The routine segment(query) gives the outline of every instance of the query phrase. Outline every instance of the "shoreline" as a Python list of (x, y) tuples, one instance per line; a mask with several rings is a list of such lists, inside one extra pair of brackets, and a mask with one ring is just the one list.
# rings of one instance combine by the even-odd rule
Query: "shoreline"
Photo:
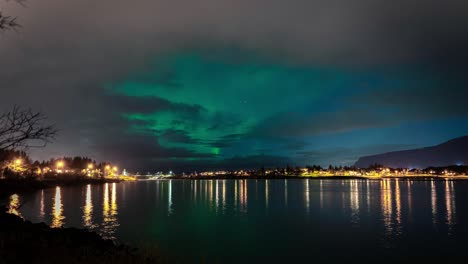
[[(243, 180), (247, 179), (258, 180), (276, 180), (299, 179), (324, 180), (386, 180), (390, 179), (413, 180), (468, 180), (468, 176), (443, 176), (435, 175), (431, 176), (427, 175), (409, 176), (381, 176), (377, 177), (371, 176), (346, 176), (342, 175), (332, 176), (301, 176), (297, 175), (287, 176), (263, 176), (259, 175), (247, 176), (221, 175), (217, 176), (208, 176), (186, 177), (178, 176), (168, 177), (161, 180), (167, 179), (194, 180), (234, 180), (238, 179)], [(143, 179), (136, 181), (154, 180), (152, 179)]]
[(115, 179), (90, 179), (68, 180), (46, 180), (40, 181), (33, 179), (9, 180), (4, 179), (0, 179), (0, 201), (4, 199), (13, 194), (22, 194), (29, 193), (40, 190), (45, 189), (53, 188), (57, 186), (63, 187), (66, 186), (81, 186), (89, 184), (103, 184), (108, 183), (121, 182), (121, 180)]
[[(382, 176), (378, 177), (368, 176), (304, 176), (294, 175), (288, 176), (284, 175), (278, 176), (269, 176), (255, 175), (247, 176), (225, 175), (220, 175), (216, 176), (201, 176), (191, 177), (175, 176), (158, 179), (137, 179), (136, 181), (172, 180), (256, 180), (299, 180), (297, 179), (303, 180), (307, 179), (314, 180), (392, 180), (419, 181), (430, 181), (435, 180), (440, 181), (444, 181), (448, 180), (453, 181), (459, 181), (468, 180), (468, 176), (447, 176), (435, 175), (431, 176), (427, 175), (413, 176)], [(68, 186), (83, 186), (89, 184), (119, 183), (124, 181), (117, 179), (89, 179), (67, 180), (44, 180), (40, 181), (32, 179), (12, 180), (0, 179), (0, 202), (13, 194), (25, 194), (44, 189), (53, 188), (57, 186), (63, 187)]]

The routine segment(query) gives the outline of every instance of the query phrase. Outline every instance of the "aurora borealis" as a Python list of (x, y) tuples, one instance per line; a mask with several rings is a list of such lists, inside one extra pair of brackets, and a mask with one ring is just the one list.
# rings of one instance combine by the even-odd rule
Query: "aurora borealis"
[[(323, 1), (272, 1), (265, 10), (265, 1), (202, 1), (198, 5), (182, 1), (142, 1), (134, 6), (125, 1), (104, 1), (98, 4), (87, 1), (76, 3), (49, 0), (32, 4), (26, 9), (8, 3), (3, 6), (23, 19), (24, 32), (0, 37), (1, 67), (7, 70), (0, 73), (2, 89), (1, 107), (15, 103), (43, 110), (61, 128), (61, 135), (57, 142), (44, 150), (31, 152), (40, 160), (55, 155), (83, 155), (112, 160), (131, 170), (178, 170), (319, 164), (352, 165), (360, 156), (431, 145), (468, 133), (467, 82), (465, 75), (467, 54), (462, 44), (467, 42), (459, 30), (468, 24), (466, 17), (459, 11), (464, 4), (452, 2), (441, 12), (435, 1), (427, 1), (423, 7), (396, 0), (395, 6), (377, 5), (370, 1), (347, 1), (337, 5)], [(52, 9), (63, 10), (57, 14), (49, 14)], [(80, 17), (79, 13), (88, 13), (88, 18)], [(118, 17), (134, 18), (121, 21)]]
[[(310, 109), (317, 109), (323, 105), (320, 101), (323, 96), (332, 92), (339, 82), (336, 78), (345, 78), (338, 74), (332, 77), (326, 76), (334, 74), (326, 71), (247, 61), (231, 62), (216, 58), (207, 58), (200, 54), (182, 54), (169, 59), (145, 72), (108, 87), (110, 93), (122, 95), (132, 98), (148, 97), (164, 99), (174, 106), (149, 113), (123, 113), (124, 118), (132, 124), (131, 131), (147, 131), (158, 137), (160, 144), (166, 147), (178, 147), (185, 148), (199, 154), (228, 155), (238, 155), (244, 152), (262, 155), (272, 143), (256, 137), (252, 133), (260, 123), (273, 115), (290, 111), (302, 111)], [(282, 92), (288, 90), (287, 95)]]
[[(353, 164), (356, 153), (411, 148), (415, 138), (406, 136), (410, 139), (399, 145), (400, 138), (392, 140), (392, 133), (406, 134), (414, 130), (423, 132), (435, 119), (442, 123), (451, 122), (438, 114), (437, 98), (445, 97), (444, 90), (437, 90), (438, 81), (432, 72), (409, 74), (403, 71), (379, 71), (339, 69), (323, 67), (319, 68), (308, 65), (291, 65), (266, 59), (237, 56), (234, 61), (228, 54), (207, 54), (203, 52), (184, 52), (159, 60), (144, 70), (128, 76), (107, 86), (106, 90), (109, 96), (123, 96), (128, 99), (154, 98), (170, 104), (157, 110), (144, 112), (132, 111), (120, 113), (128, 124), (128, 132), (133, 135), (144, 134), (154, 137), (162, 148), (188, 151), (193, 154), (181, 158), (194, 162), (218, 162), (235, 157), (254, 157), (274, 156), (277, 166), (297, 162), (301, 165), (316, 161), (323, 165), (327, 163), (345, 165)], [(452, 101), (463, 106), (463, 101), (454, 96), (449, 96)], [(463, 109), (452, 106), (453, 115)], [(370, 141), (385, 142), (371, 146)], [(436, 129), (430, 134), (444, 133)], [(421, 114), (423, 109), (427, 116)], [(412, 86), (411, 91), (405, 90)]]

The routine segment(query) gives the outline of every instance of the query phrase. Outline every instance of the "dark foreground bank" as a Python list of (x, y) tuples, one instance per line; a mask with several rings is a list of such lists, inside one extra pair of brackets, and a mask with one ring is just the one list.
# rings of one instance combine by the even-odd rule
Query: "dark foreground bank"
[(44, 223), (34, 224), (15, 215), (8, 214), (5, 207), (0, 209), (0, 263), (65, 263), (69, 264), (76, 263), (158, 263), (156, 257), (143, 256), (137, 250), (124, 245), (116, 245), (111, 241), (102, 239), (98, 234), (83, 229), (67, 228), (52, 229)]

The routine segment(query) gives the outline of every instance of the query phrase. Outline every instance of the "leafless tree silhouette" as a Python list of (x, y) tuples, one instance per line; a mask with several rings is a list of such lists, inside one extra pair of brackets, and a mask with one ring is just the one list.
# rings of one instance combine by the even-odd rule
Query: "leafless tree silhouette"
[(54, 140), (57, 134), (57, 130), (54, 125), (47, 124), (47, 117), (40, 112), (35, 112), (30, 109), (22, 108), (18, 106), (14, 106), (11, 110), (0, 115), (0, 150), (23, 148), (45, 147), (49, 143)]
[[(0, 32), (3, 32), (9, 30), (15, 29), (19, 27), (20, 27), (20, 25), (17, 21), (17, 17), (6, 15), (1, 11), (0, 12)], [(27, 0), (12, 0), (23, 6), (25, 6), (25, 1)]]

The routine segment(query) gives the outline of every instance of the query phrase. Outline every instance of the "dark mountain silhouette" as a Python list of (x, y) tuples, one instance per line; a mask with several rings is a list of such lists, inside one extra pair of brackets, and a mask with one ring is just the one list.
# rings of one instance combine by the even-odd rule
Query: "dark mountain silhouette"
[(468, 164), (468, 136), (462, 136), (464, 137), (457, 138), (435, 146), (411, 150), (390, 152), (382, 154), (361, 157), (355, 164), (356, 167), (365, 168), (375, 164), (379, 164), (385, 166), (395, 168), (426, 168), (432, 166), (438, 167), (439, 166), (462, 165)]

